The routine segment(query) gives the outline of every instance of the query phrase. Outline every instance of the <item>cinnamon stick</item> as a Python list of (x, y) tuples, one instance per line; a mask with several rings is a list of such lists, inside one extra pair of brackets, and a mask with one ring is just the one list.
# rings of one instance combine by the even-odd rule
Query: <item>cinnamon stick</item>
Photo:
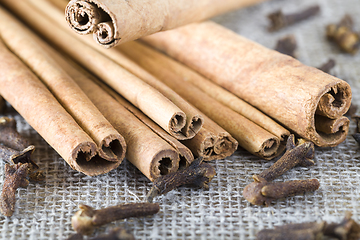
[(238, 141), (239, 145), (251, 153), (266, 159), (270, 159), (278, 155), (277, 151), (279, 147), (280, 141), (277, 137), (231, 109), (220, 103), (203, 92), (198, 88), (192, 84), (182, 80), (182, 76), (178, 75), (162, 64), (165, 62), (160, 60), (160, 56), (153, 50), (135, 42), (129, 42), (118, 46), (122, 51), (148, 71), (158, 78), (213, 120), (227, 131)]
[(351, 88), (346, 82), (312, 67), (305, 66), (295, 59), (264, 47), (244, 38), (221, 26), (209, 21), (207, 22), (191, 24), (171, 31), (154, 34), (143, 39), (149, 44), (165, 52), (174, 58), (187, 65), (252, 105), (279, 122), (305, 139), (313, 141), (317, 146), (335, 146), (344, 141), (348, 132), (349, 121), (343, 121), (335, 133), (326, 133), (327, 131), (317, 129), (315, 125), (316, 115), (322, 115), (329, 119), (339, 119), (348, 109), (351, 102)]
[[(96, 49), (140, 78), (154, 87), (184, 110), (190, 121), (192, 127), (185, 127), (186, 131), (190, 135), (192, 131), (195, 133), (197, 132), (193, 130), (199, 129), (199, 119), (205, 118), (205, 122), (203, 126), (194, 137), (187, 140), (181, 141), (188, 147), (189, 147), (196, 157), (203, 157), (207, 160), (221, 159), (231, 155), (236, 149), (238, 144), (233, 137), (210, 119), (205, 116), (201, 116), (200, 112), (190, 105), (175, 92), (160, 81), (119, 52), (113, 49), (105, 49), (94, 43), (92, 39), (76, 35), (77, 38)], [(67, 31), (72, 31), (65, 25), (64, 25), (62, 13), (57, 9), (46, 1), (42, 0), (31, 1), (34, 7)], [(132, 107), (126, 107), (131, 111), (140, 119), (144, 119), (140, 112), (139, 114), (134, 112)], [(148, 126), (157, 132), (149, 123)]]
[(156, 4), (152, 1), (146, 0), (133, 0), (129, 1), (125, 0), (71, 0), (68, 4), (65, 12), (67, 21), (72, 29), (79, 34), (87, 34), (92, 33), (96, 42), (108, 48), (127, 41), (132, 40), (160, 31), (172, 29), (189, 23), (203, 20), (232, 10), (261, 2), (262, 0), (199, 0), (195, 1), (177, 0), (165, 0), (157, 1)]
[(99, 156), (109, 161), (121, 161), (125, 155), (125, 143), (123, 138), (111, 125), (76, 84), (52, 59), (48, 54), (46, 54), (36, 41), (37, 36), (30, 31), (13, 17), (0, 7), (0, 34), (3, 40), (12, 52), (16, 54), (40, 78), (61, 104), (72, 116), (81, 127), (93, 140), (96, 143)]
[(105, 173), (117, 167), (121, 162), (108, 161), (100, 157), (97, 153), (97, 147), (95, 143), (80, 127), (71, 116), (60, 104), (40, 80), (17, 57), (6, 48), (2, 41), (0, 41), (0, 70), (2, 74), (0, 74), (0, 85), (1, 83), (0, 93), (24, 118), (61, 156), (72, 168), (91, 176)]
[[(284, 146), (287, 138), (290, 134), (289, 131), (283, 127), (266, 115), (238, 97), (225, 89), (220, 87), (186, 66), (158, 52), (145, 47), (145, 46), (135, 42), (130, 42), (118, 46), (116, 49), (135, 57), (135, 51), (137, 51), (139, 56), (137, 58), (140, 65), (140, 60), (145, 63), (141, 64), (148, 69), (147, 70), (155, 75), (155, 71), (154, 68), (161, 66), (162, 68), (172, 72), (178, 76), (182, 80), (193, 84), (207, 94), (218, 101), (255, 123), (273, 134), (280, 139)], [(113, 58), (111, 49), (110, 50), (105, 50), (104, 53)], [(143, 54), (139, 53), (144, 50)], [(150, 67), (149, 64), (153, 64)]]
[[(177, 171), (179, 167), (180, 158), (183, 157), (185, 161), (191, 163), (194, 159), (189, 149), (186, 156), (185, 149), (179, 150), (181, 144), (178, 142), (179, 148), (176, 148), (160, 137), (132, 114), (98, 85), (94, 82), (90, 74), (86, 74), (85, 71), (75, 64), (70, 60), (63, 57), (53, 49), (45, 48), (56, 61), (74, 80), (101, 112), (110, 122), (125, 138), (127, 145), (126, 158), (146, 176), (149, 180), (153, 181), (160, 176)], [(171, 139), (176, 143), (177, 139)], [(41, 43), (44, 48), (45, 43)]]
[[(62, 51), (69, 55), (95, 75), (104, 81), (158, 124), (165, 130), (178, 139), (187, 139), (193, 137), (193, 135), (184, 135), (188, 132), (192, 132), (183, 128), (194, 125), (190, 122), (186, 122), (193, 119), (188, 119), (182, 110), (156, 90), (97, 51), (87, 45), (80, 42), (55, 24), (50, 21), (37, 10), (27, 1), (15, 2), (8, 0), (0, 2), (17, 15), (21, 19), (27, 23), (32, 28)], [(196, 132), (196, 128), (191, 130)]]

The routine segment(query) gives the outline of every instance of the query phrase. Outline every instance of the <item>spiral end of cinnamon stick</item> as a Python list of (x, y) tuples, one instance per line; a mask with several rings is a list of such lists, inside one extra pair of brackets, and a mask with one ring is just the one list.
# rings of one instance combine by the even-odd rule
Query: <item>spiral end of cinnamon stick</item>
[(170, 150), (162, 150), (156, 154), (151, 162), (150, 171), (150, 176), (148, 176), (151, 181), (153, 181), (157, 178), (164, 175), (177, 171), (179, 167), (179, 162), (180, 160), (179, 155), (176, 151)]
[(120, 39), (116, 40), (116, 29), (114, 28), (114, 24), (108, 12), (107, 12), (98, 4), (94, 1), (88, 0), (71, 0), (66, 7), (65, 12), (66, 20), (71, 28), (77, 33), (83, 35), (93, 33), (94, 38), (97, 43), (106, 47), (110, 47), (116, 44)]
[(75, 148), (71, 154), (70, 159), (67, 161), (72, 168), (89, 176), (95, 176), (106, 173), (114, 169), (120, 165), (123, 159), (119, 159), (118, 161), (110, 161), (106, 159), (99, 156), (95, 143), (88, 142), (84, 142)]

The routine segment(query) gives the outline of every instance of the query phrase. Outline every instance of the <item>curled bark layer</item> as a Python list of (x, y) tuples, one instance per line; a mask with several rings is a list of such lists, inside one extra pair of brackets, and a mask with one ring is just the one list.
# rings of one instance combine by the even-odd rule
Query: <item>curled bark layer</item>
[(130, 0), (71, 0), (66, 7), (66, 20), (71, 28), (76, 32), (80, 34), (87, 34), (92, 33), (96, 42), (106, 47), (111, 47), (123, 42), (136, 39), (156, 32), (172, 29), (189, 23), (199, 21), (233, 10), (263, 1), (264, 0), (199, 0), (195, 1), (177, 0), (163, 0), (155, 3), (149, 0), (144, 1)]
[(170, 31), (154, 34), (143, 39), (147, 43), (163, 51), (199, 72), (214, 82), (228, 90), (268, 115), (299, 135), (304, 138), (312, 141), (319, 146), (335, 146), (344, 141), (348, 132), (348, 121), (344, 121), (337, 132), (331, 134), (318, 130), (315, 125), (316, 117), (321, 114), (329, 119), (337, 119), (346, 113), (351, 103), (351, 88), (346, 82), (312, 67), (305, 66), (295, 59), (264, 47), (244, 38), (225, 28), (212, 22), (204, 22), (189, 25)]

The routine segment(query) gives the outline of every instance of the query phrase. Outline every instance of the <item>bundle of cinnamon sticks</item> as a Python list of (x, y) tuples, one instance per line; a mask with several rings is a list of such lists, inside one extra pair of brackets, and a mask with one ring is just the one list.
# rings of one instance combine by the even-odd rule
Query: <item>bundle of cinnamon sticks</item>
[[(343, 116), (349, 108), (351, 100), (351, 89), (347, 83), (313, 68), (304, 65), (292, 58), (265, 48), (238, 35), (212, 22), (191, 23), (237, 8), (260, 2), (259, 0), (228, 1), (207, 0), (188, 2), (168, 0), (158, 4), (132, 2), (132, 6), (120, 0), (77, 0), (65, 1), (35, 0), (21, 1), (3, 0), (0, 4), (0, 35), (1, 39), (0, 58), (5, 63), (1, 66), (0, 93), (69, 164), (73, 168), (88, 175), (96, 175), (108, 172), (118, 166), (124, 157), (131, 162), (151, 180), (189, 165), (197, 157), (202, 157), (206, 160), (225, 158), (233, 154), (238, 146), (263, 159), (271, 159), (283, 153), (288, 136), (292, 132), (321, 146), (336, 146), (344, 140), (348, 132), (349, 120)], [(139, 12), (139, 16), (148, 27), (138, 24), (139, 18), (127, 19)], [(95, 41), (90, 37), (77, 34), (94, 33)], [(162, 33), (151, 33), (176, 28)], [(195, 13), (205, 8), (200, 15)], [(140, 41), (130, 41), (142, 37)]]

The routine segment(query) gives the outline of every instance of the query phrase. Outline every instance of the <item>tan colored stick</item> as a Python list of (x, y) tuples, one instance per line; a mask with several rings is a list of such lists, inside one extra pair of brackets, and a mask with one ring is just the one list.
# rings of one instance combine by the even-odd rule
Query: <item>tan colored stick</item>
[[(236, 149), (238, 144), (235, 139), (230, 136), (227, 132), (205, 116), (206, 119), (205, 124), (195, 136), (196, 137), (184, 141), (185, 145), (190, 148), (193, 153), (198, 157), (201, 156), (208, 160), (222, 159), (233, 154)], [(75, 34), (79, 39), (100, 51), (107, 56), (128, 70), (156, 88), (184, 110), (188, 118), (193, 119), (189, 121), (191, 128), (187, 127), (184, 128), (189, 134), (199, 128), (196, 120), (199, 112), (192, 107), (167, 86), (158, 80), (119, 52), (112, 49), (105, 49), (95, 43), (89, 38), (85, 38)], [(62, 22), (63, 16), (60, 11), (46, 1), (42, 0), (30, 0), (38, 10), (58, 24), (62, 27), (69, 31), (72, 31)], [(134, 113), (134, 111), (132, 112), (142, 120), (142, 117)], [(128, 110), (132, 111), (129, 107)]]
[[(124, 136), (127, 144), (126, 158), (135, 166), (147, 177), (153, 182), (158, 177), (175, 171), (179, 168), (180, 152), (175, 148), (161, 138), (149, 128), (140, 121), (100, 87), (91, 80), (91, 76), (75, 68), (81, 68), (75, 64), (70, 65), (71, 61), (67, 58), (66, 60), (52, 49), (46, 48), (46, 49), (69, 75), (71, 76), (96, 106), (119, 132)], [(186, 156), (190, 162), (194, 159), (190, 153), (191, 156)]]
[(251, 153), (266, 159), (271, 159), (276, 156), (279, 155), (278, 150), (280, 143), (279, 138), (262, 128), (246, 118), (220, 103), (203, 92), (198, 88), (189, 82), (183, 81), (181, 76), (178, 75), (164, 65), (160, 54), (155, 51), (155, 50), (135, 42), (130, 42), (117, 46), (120, 49), (132, 59), (144, 68), (166, 84), (222, 127), (226, 130), (238, 141), (239, 145)]
[(13, 54), (4, 45), (0, 40), (0, 93), (24, 118), (61, 156), (72, 168), (88, 175), (93, 176), (105, 173), (119, 166), (121, 161), (114, 162), (105, 160), (97, 155), (97, 147), (93, 140), (87, 135), (38, 78)]
[(22, 1), (16, 2), (9, 0), (4, 0), (1, 3), (14, 12), (19, 17), (58, 48), (65, 52), (90, 71), (108, 84), (152, 119), (165, 130), (175, 137), (181, 139), (186, 139), (190, 137), (183, 134), (183, 128), (187, 125), (185, 113), (165, 97), (153, 88), (109, 59), (87, 45), (80, 42), (66, 32), (50, 21), (39, 12), (27, 1)]
[(39, 76), (39, 77), (62, 105), (73, 117), (82, 128), (94, 141), (98, 147), (97, 149), (99, 156), (109, 161), (121, 161), (125, 155), (125, 145), (123, 137), (117, 132), (81, 90), (78, 86), (52, 59), (48, 54), (46, 54), (36, 41), (37, 36), (30, 31), (13, 17), (0, 7), (0, 34), (3, 40), (10, 49)]
[(241, 98), (304, 138), (312, 141), (319, 146), (336, 146), (344, 140), (348, 132), (348, 121), (343, 124), (336, 133), (327, 134), (315, 128), (315, 113), (320, 113), (331, 118), (338, 118), (346, 112), (351, 102), (351, 88), (346, 82), (315, 69), (304, 65), (295, 59), (264, 47), (244, 38), (221, 26), (209, 21), (201, 23), (191, 24), (171, 31), (159, 33), (143, 38), (147, 43), (165, 52), (174, 58), (187, 65)]
[[(183, 111), (186, 115), (186, 123), (180, 134), (178, 134), (178, 139), (182, 140), (185, 139), (189, 139), (193, 138), (200, 129), (203, 123), (203, 118), (198, 110), (192, 106), (175, 92), (136, 64), (120, 53), (118, 51), (106, 49), (96, 44), (91, 38), (85, 37), (85, 38), (75, 33), (75, 37), (85, 43), (93, 47), (105, 55), (109, 57), (114, 61), (127, 70), (144, 81), (148, 84), (153, 87), (170, 100)], [(63, 20), (64, 16), (60, 11), (45, 0), (30, 0), (34, 7), (35, 7), (45, 15), (50, 18), (54, 21), (61, 27), (67, 31), (71, 33), (73, 32), (71, 31)]]
[[(181, 77), (180, 79), (184, 81), (190, 82), (213, 98), (265, 129), (273, 134), (281, 140), (285, 145), (287, 137), (290, 135), (289, 131), (280, 125), (263, 113), (230, 92), (220, 87), (186, 66), (172, 59), (157, 51), (145, 50), (141, 61), (145, 61), (148, 59), (147, 63), (149, 72), (155, 71), (150, 64), (154, 64), (154, 67), (160, 67), (166, 69)], [(134, 42), (130, 42), (117, 46), (118, 49), (132, 55), (134, 48), (136, 52), (137, 47), (143, 48)], [(103, 53), (114, 59), (114, 57), (111, 50), (104, 50)]]
[(148, 0), (71, 0), (66, 7), (66, 19), (72, 29), (80, 34), (86, 34), (93, 33), (95, 41), (106, 47), (111, 47), (117, 44), (132, 40), (157, 32), (171, 29), (194, 22), (200, 21), (239, 8), (259, 3), (264, 0), (198, 0), (194, 1), (182, 0), (159, 0), (155, 2)]

